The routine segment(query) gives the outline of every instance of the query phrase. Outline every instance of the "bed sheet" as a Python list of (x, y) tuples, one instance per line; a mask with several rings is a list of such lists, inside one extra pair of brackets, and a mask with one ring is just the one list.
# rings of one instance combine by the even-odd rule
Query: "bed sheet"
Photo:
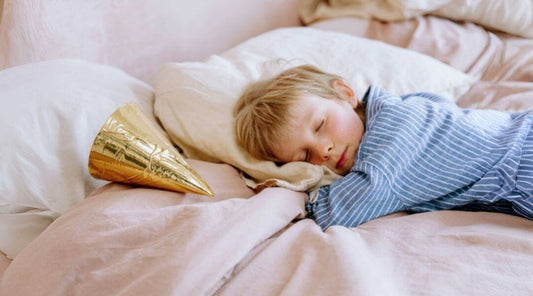
[[(114, 184), (104, 187), (60, 217), (10, 263), (0, 281), (0, 295), (91, 295), (95, 294), (152, 295), (349, 295), (533, 295), (533, 222), (522, 218), (498, 213), (447, 211), (414, 214), (398, 213), (371, 221), (356, 228), (331, 227), (325, 233), (311, 220), (304, 218), (304, 194), (280, 188), (266, 189), (257, 194), (247, 189), (235, 170), (224, 164), (201, 164), (209, 167), (198, 172), (212, 172), (206, 179), (214, 189), (223, 188), (212, 200), (201, 196)], [(532, 40), (493, 32), (469, 23), (455, 23), (437, 17), (420, 17), (413, 20), (398, 22), (356, 21), (357, 25), (348, 29), (367, 37), (428, 54), (477, 78), (479, 82), (458, 101), (461, 106), (483, 108), (488, 107), (509, 110), (529, 110), (533, 109)], [(315, 26), (328, 29), (325, 22)], [(343, 31), (348, 27), (328, 28)]]
[(381, 41), (393, 45), (422, 53), (437, 59), (457, 69), (474, 77), (477, 81), (470, 90), (456, 101), (461, 107), (486, 108), (514, 111), (533, 109), (533, 39), (519, 37), (500, 32), (494, 32), (475, 24), (467, 22), (458, 23), (444, 18), (433, 16), (420, 16), (409, 20), (393, 22), (385, 22), (372, 19), (363, 19), (351, 17), (333, 18), (313, 23), (310, 27), (342, 32), (353, 35)]

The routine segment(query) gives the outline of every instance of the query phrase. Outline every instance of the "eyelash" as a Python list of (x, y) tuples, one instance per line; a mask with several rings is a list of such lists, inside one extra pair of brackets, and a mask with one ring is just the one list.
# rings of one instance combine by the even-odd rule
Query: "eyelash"
[[(323, 126), (325, 122), (324, 118), (323, 121), (322, 119), (319, 125), (315, 130), (315, 132), (318, 132)], [(305, 152), (305, 156), (304, 161), (307, 162), (309, 161), (309, 149), (306, 149)]]
[(319, 125), (315, 130), (315, 132), (318, 132), (323, 126), (325, 122), (324, 118), (323, 121), (322, 119)]

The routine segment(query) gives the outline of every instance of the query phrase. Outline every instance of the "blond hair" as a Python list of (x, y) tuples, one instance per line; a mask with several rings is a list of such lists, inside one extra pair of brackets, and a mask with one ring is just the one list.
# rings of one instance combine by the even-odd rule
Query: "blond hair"
[(272, 152), (273, 148), (278, 145), (284, 129), (290, 120), (289, 107), (305, 93), (314, 95), (329, 99), (335, 98), (340, 99), (344, 98), (332, 86), (333, 80), (343, 80), (340, 76), (326, 73), (311, 65), (303, 65), (286, 70), (275, 77), (270, 79), (258, 81), (248, 86), (243, 93), (234, 107), (233, 114), (235, 118), (234, 129), (238, 144), (254, 157), (260, 159), (278, 161), (276, 157)]

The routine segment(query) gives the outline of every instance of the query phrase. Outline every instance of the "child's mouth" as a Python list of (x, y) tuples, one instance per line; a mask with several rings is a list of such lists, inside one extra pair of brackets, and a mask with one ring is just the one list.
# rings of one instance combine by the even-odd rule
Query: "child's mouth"
[(343, 167), (346, 161), (346, 156), (347, 148), (346, 148), (341, 155), (336, 165), (336, 169), (339, 169)]

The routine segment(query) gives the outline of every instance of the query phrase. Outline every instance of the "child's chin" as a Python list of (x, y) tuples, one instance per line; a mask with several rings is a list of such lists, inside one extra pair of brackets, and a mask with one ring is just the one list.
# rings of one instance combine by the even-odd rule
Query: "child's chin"
[(348, 168), (339, 168), (341, 169), (336, 169), (332, 171), (338, 175), (342, 176), (346, 176), (350, 171), (350, 169)]

